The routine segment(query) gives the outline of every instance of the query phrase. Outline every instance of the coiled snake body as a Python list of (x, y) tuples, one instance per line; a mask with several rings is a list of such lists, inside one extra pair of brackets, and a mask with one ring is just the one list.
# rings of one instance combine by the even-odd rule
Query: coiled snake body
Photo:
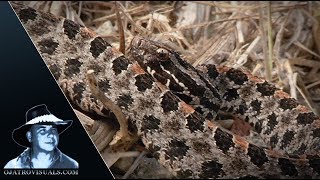
[[(102, 115), (108, 112), (99, 101), (92, 95), (86, 81), (85, 74), (89, 69), (93, 69), (98, 80), (99, 88), (116, 104), (120, 107), (132, 126), (140, 136), (145, 146), (152, 152), (156, 158), (178, 178), (233, 178), (248, 177), (269, 178), (308, 177), (315, 178), (320, 176), (320, 159), (318, 155), (320, 147), (320, 119), (307, 108), (301, 105), (294, 99), (267, 82), (242, 71), (231, 68), (217, 68), (213, 65), (205, 65), (195, 68), (180, 58), (177, 53), (164, 45), (138, 37), (132, 40), (129, 56), (125, 56), (93, 32), (69, 20), (46, 13), (39, 12), (31, 8), (11, 3), (17, 14), (47, 65), (69, 100), (84, 111), (92, 112)], [(221, 127), (213, 120), (219, 110), (228, 111), (240, 116), (253, 126), (265, 141), (266, 147), (260, 147), (243, 138)]]

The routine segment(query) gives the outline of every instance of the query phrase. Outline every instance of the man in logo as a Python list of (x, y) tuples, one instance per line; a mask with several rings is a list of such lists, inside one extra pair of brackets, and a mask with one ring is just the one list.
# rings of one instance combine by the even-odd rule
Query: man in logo
[(26, 147), (26, 149), (17, 157), (11, 160), (5, 165), (4, 169), (11, 168), (40, 168), (61, 169), (78, 168), (78, 163), (73, 159), (69, 157), (63, 153), (58, 149), (59, 135), (72, 125), (72, 120), (62, 120), (51, 114), (45, 105), (41, 104), (32, 108), (27, 111), (26, 116), (26, 123), (13, 131), (12, 136), (15, 142), (21, 146)]

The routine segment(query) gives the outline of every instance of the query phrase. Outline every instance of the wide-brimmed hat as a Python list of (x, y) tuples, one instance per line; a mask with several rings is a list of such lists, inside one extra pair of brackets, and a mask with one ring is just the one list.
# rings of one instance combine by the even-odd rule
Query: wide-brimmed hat
[(40, 104), (29, 109), (26, 113), (26, 124), (23, 125), (18, 128), (14, 129), (12, 133), (12, 137), (15, 142), (20, 145), (24, 147), (30, 147), (30, 143), (27, 139), (26, 135), (27, 131), (29, 131), (32, 125), (38, 124), (51, 125), (55, 125), (57, 126), (57, 130), (59, 134), (63, 133), (66, 129), (70, 127), (73, 121), (71, 120), (63, 120), (58, 118), (52, 114), (50, 112), (45, 104)]

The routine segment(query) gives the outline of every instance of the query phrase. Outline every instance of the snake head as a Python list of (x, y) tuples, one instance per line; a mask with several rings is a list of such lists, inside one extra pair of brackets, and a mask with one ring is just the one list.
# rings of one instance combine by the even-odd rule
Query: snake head
[(140, 37), (134, 37), (130, 45), (130, 56), (131, 56), (140, 63), (146, 64), (151, 63), (155, 61), (170, 61), (170, 58), (173, 58), (177, 53), (171, 50), (170, 49), (170, 48), (165, 45), (155, 41), (150, 40)]
[(170, 79), (170, 72), (176, 71), (178, 66), (183, 66), (188, 69), (193, 67), (181, 58), (178, 53), (168, 46), (162, 43), (137, 36), (136, 35), (131, 42), (129, 50), (129, 59), (137, 61), (142, 68), (153, 76), (155, 75), (159, 81), (164, 81), (164, 79)]

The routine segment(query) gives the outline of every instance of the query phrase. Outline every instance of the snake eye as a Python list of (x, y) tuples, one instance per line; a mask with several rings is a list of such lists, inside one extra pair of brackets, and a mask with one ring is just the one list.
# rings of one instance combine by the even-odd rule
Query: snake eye
[(166, 57), (167, 59), (169, 55), (169, 51), (163, 48), (160, 48), (156, 50), (157, 53), (159, 57), (165, 59)]

